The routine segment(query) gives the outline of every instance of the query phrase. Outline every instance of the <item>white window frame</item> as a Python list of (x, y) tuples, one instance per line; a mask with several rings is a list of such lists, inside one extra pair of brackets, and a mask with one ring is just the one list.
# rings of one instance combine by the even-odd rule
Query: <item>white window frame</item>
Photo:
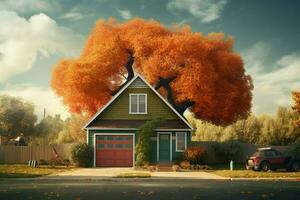
[[(129, 114), (147, 114), (147, 94), (145, 93), (133, 93), (129, 94)], [(145, 97), (145, 112), (139, 112), (139, 97), (140, 95), (144, 95)], [(137, 112), (131, 112), (131, 96), (138, 96), (137, 101)]]
[[(176, 132), (176, 139), (175, 143), (176, 141), (175, 147), (176, 145), (176, 152), (184, 152), (186, 150), (187, 146), (187, 132), (181, 132)], [(178, 134), (180, 133), (180, 134), (184, 133), (185, 135), (184, 139), (185, 137), (184, 146), (185, 144), (184, 149), (185, 150), (182, 150), (178, 149)]]

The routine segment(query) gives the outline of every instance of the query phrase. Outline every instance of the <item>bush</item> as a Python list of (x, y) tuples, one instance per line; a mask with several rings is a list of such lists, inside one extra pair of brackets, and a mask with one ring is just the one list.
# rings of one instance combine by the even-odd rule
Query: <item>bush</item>
[(72, 156), (72, 159), (76, 166), (83, 167), (91, 167), (93, 162), (93, 147), (90, 146), (85, 143), (80, 143), (76, 145), (75, 145), (72, 150), (71, 152)]
[(136, 160), (136, 165), (141, 167), (142, 166), (149, 164), (150, 160), (151, 149), (150, 148), (150, 140), (151, 136), (153, 136), (158, 125), (159, 125), (165, 121), (165, 119), (161, 118), (157, 118), (150, 121), (148, 121), (141, 126), (139, 127), (138, 134), (139, 135), (138, 142), (136, 146), (137, 159)]
[(236, 161), (240, 160), (240, 159), (243, 154), (243, 149), (240, 142), (236, 141), (230, 141), (228, 142), (215, 144), (213, 147), (216, 157), (220, 162), (226, 163), (232, 161), (230, 160)]
[(185, 159), (191, 163), (189, 164), (202, 164), (204, 161), (205, 155), (206, 157), (206, 152), (205, 148), (201, 147), (189, 147), (191, 148), (187, 148), (184, 153)]
[(190, 169), (190, 165), (191, 166), (189, 161), (184, 161), (180, 162), (179, 166), (183, 169)]
[(288, 145), (288, 147), (287, 154), (293, 156), (295, 159), (300, 160), (300, 145), (299, 143), (296, 143)]
[(40, 158), (39, 165), (49, 165), (49, 162), (47, 160), (41, 159)]

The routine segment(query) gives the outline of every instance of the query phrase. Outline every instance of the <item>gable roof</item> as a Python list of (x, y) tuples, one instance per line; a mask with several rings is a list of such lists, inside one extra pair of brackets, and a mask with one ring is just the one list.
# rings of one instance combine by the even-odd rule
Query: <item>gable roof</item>
[(144, 78), (141, 75), (137, 74), (134, 78), (129, 81), (122, 89), (109, 100), (107, 104), (100, 109), (97, 113), (92, 116), (88, 122), (84, 125), (83, 129), (89, 129), (87, 128), (94, 119), (98, 116), (116, 99), (122, 94), (124, 90), (130, 86), (137, 78), (139, 78), (156, 94), (171, 110), (187, 125), (192, 131), (193, 129), (193, 128), (182, 115), (181, 115), (171, 106), (169, 102), (162, 97)]

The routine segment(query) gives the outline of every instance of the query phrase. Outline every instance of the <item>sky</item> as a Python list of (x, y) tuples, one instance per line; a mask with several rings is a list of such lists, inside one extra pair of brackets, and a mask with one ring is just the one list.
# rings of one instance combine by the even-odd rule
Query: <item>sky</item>
[(36, 114), (41, 118), (44, 107), (49, 115), (59, 114), (64, 118), (69, 116), (68, 110), (63, 104), (61, 98), (56, 95), (50, 86), (52, 68), (60, 59), (65, 58), (77, 57), (82, 50), (85, 41), (89, 33), (98, 19), (108, 19), (112, 17), (120, 21), (126, 21), (136, 17), (147, 19), (154, 19), (167, 26), (178, 24), (191, 26), (192, 31), (207, 34), (211, 32), (222, 32), (235, 38), (234, 50), (242, 56), (246, 72), (252, 76), (254, 84), (252, 113), (258, 115), (264, 113), (275, 114), (278, 106), (290, 106), (292, 102), (290, 93), (294, 90), (300, 90), (300, 27), (299, 23), (300, 17), (300, 1), (294, 0), (170, 0), (0, 0), (0, 95), (3, 94), (21, 97), (32, 102), (36, 105)]

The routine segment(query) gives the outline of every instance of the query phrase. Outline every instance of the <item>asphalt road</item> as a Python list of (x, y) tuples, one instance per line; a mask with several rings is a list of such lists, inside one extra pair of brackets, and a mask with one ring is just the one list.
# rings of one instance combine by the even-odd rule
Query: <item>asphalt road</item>
[(43, 180), (7, 180), (0, 180), (0, 200), (31, 200), (35, 199), (42, 200), (56, 200), (60, 199), (67, 200), (113, 200), (118, 199), (127, 200), (146, 200), (150, 199), (161, 200), (174, 200), (178, 199), (191, 200), (201, 199), (206, 200), (228, 199), (233, 200), (237, 199), (242, 200), (260, 199), (281, 200), (295, 200), (300, 198), (300, 182), (284, 181), (243, 181), (213, 180), (156, 180), (150, 179), (146, 180), (132, 179), (94, 180)]

